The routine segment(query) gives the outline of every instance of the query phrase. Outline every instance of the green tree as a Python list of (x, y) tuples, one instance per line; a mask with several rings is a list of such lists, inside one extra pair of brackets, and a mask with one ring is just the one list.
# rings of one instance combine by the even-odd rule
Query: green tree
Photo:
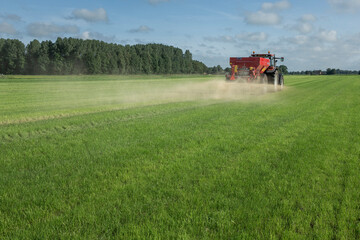
[(288, 70), (287, 66), (283, 65), (280, 65), (279, 67), (279, 71), (283, 74), (288, 74)]
[(49, 49), (52, 44), (52, 42), (50, 41), (43, 41), (42, 43), (41, 41), (40, 51), (39, 49), (38, 64), (39, 74), (48, 74), (48, 73), (50, 70), (50, 62), (49, 53)]
[(192, 55), (189, 50), (186, 50), (184, 56), (184, 73), (188, 74), (192, 73), (193, 69), (192, 64)]
[[(124, 46), (116, 44), (111, 44), (96, 40), (86, 40), (70, 38), (57, 38), (56, 42), (48, 41), (42, 41), (41, 43), (36, 39), (30, 42), (26, 47), (26, 51), (23, 43), (18, 40), (4, 39), (0, 39), (0, 73), (11, 74), (27, 73), (30, 74), (133, 74), (156, 74), (201, 73), (208, 72), (207, 66), (201, 62), (192, 59), (192, 55), (188, 49), (184, 54), (181, 49), (161, 44), (139, 44), (131, 46), (129, 45)], [(222, 68), (218, 64), (213, 71), (217, 72), (223, 72)]]
[(3, 74), (22, 74), (24, 70), (25, 62), (25, 46), (21, 41), (14, 39), (6, 39), (2, 44), (1, 51), (0, 53), (2, 57), (1, 58), (0, 67), (2, 75)]
[(207, 66), (201, 62), (194, 60), (193, 61), (193, 71), (194, 73), (203, 74), (207, 72)]
[(335, 69), (327, 68), (326, 73), (328, 75), (332, 75), (336, 74), (336, 70)]
[(41, 45), (39, 41), (35, 39), (36, 40), (31, 41), (26, 47), (26, 72), (29, 74), (39, 74), (40, 72), (38, 58), (39, 60), (39, 57)]

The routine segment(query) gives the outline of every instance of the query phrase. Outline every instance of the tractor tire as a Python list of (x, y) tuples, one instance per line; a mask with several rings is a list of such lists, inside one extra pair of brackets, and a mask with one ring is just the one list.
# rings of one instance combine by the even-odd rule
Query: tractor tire
[(282, 89), (284, 85), (284, 78), (283, 74), (279, 74), (279, 84), (281, 88)]
[(267, 73), (268, 80), (268, 84), (269, 84), (274, 86), (274, 90), (277, 91), (277, 88), (279, 84), (279, 74), (278, 70), (273, 71), (275, 72)]

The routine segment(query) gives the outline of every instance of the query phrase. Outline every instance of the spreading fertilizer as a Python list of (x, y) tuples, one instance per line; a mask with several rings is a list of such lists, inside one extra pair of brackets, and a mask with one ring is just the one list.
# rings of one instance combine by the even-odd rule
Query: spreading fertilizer
[(140, 92), (129, 93), (119, 96), (124, 102), (144, 102), (155, 101), (164, 103), (169, 102), (185, 101), (208, 100), (238, 100), (253, 99), (264, 94), (274, 92), (281, 89), (280, 86), (277, 90), (272, 86), (261, 84), (237, 83), (220, 81), (218, 80), (210, 80), (212, 81), (200, 82), (189, 82), (167, 87), (155, 87), (157, 86), (147, 88)]
[(229, 82), (219, 79), (206, 80), (202, 78), (188, 79), (183, 78), (179, 79), (157, 79), (135, 80), (108, 80), (100, 78), (94, 81), (62, 81), (50, 82), (41, 85), (41, 90), (38, 89), (38, 85), (32, 84), (27, 87), (34, 87), (33, 93), (28, 95), (26, 100), (22, 103), (9, 101), (6, 105), (9, 109), (20, 104), (23, 107), (17, 112), (10, 111), (9, 114), (3, 114), (0, 118), (0, 125), (29, 122), (69, 117), (86, 114), (109, 111), (114, 111), (131, 108), (144, 106), (191, 101), (195, 103), (199, 100), (199, 104), (210, 104), (215, 101), (250, 101), (257, 100), (262, 101), (262, 96), (277, 91), (281, 89), (268, 84)]

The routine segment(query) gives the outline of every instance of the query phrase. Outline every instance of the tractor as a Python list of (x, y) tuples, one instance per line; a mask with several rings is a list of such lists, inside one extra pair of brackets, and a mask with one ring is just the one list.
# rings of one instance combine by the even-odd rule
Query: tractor
[(274, 56), (276, 54), (270, 54), (270, 50), (267, 54), (257, 54), (256, 55), (254, 51), (249, 57), (231, 57), (230, 59), (231, 73), (226, 73), (226, 80), (231, 82), (236, 81), (250, 83), (256, 83), (271, 84), (276, 87), (278, 86), (283, 87), (284, 83), (284, 78), (276, 65), (278, 59), (282, 62), (284, 61), (284, 57), (279, 58)]

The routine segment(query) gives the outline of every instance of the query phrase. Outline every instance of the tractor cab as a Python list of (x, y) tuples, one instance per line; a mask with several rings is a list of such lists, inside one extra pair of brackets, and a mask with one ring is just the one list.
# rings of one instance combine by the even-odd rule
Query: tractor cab
[(282, 62), (284, 61), (284, 57), (278, 58), (275, 57), (275, 54), (270, 54), (270, 50), (268, 53), (269, 54), (255, 54), (255, 53), (254, 51), (250, 57), (255, 57), (266, 58), (270, 60), (270, 66), (275, 68), (276, 66), (277, 61), (278, 59)]

